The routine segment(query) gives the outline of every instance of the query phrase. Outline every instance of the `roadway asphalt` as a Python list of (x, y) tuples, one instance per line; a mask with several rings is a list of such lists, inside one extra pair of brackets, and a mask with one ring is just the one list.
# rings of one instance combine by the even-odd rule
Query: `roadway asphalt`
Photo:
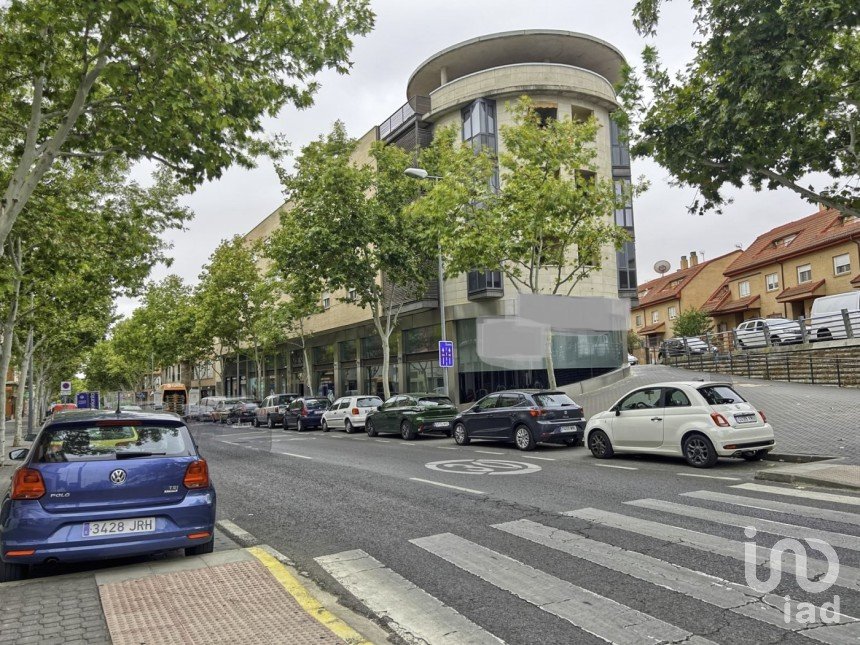
[[(407, 442), (394, 435), (372, 439), (360, 434), (257, 430), (202, 424), (192, 426), (218, 490), (219, 514), (290, 557), (320, 585), (355, 610), (384, 617), (394, 631), (434, 643), (488, 642), (492, 635), (508, 643), (691, 642), (745, 643), (858, 642), (860, 625), (798, 633), (802, 626), (784, 624), (780, 597), (771, 618), (743, 609), (728, 612), (723, 607), (751, 602), (743, 593), (728, 600), (720, 596), (726, 585), (705, 575), (744, 585), (744, 525), (757, 527), (756, 545), (768, 548), (785, 536), (821, 537), (833, 543), (842, 569), (836, 586), (820, 593), (806, 592), (788, 572), (773, 593), (821, 605), (838, 595), (842, 614), (860, 616), (860, 498), (847, 495), (836, 497), (774, 485), (756, 490), (755, 471), (773, 464), (724, 460), (708, 471), (693, 470), (679, 459), (622, 456), (609, 461), (594, 460), (585, 448), (545, 446), (526, 454), (505, 443), (475, 443), (465, 448), (442, 436)], [(475, 633), (452, 632), (461, 623)], [(465, 463), (474, 472), (453, 472)], [(450, 607), (440, 609), (429, 596)], [(446, 466), (435, 462), (467, 460)], [(824, 559), (810, 548), (810, 557)]]

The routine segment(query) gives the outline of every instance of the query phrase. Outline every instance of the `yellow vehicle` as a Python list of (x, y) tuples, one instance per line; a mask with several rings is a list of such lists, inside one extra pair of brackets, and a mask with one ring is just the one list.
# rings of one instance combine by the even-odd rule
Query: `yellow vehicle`
[(161, 386), (163, 410), (183, 414), (185, 410), (188, 400), (187, 389), (185, 385), (181, 383), (168, 383)]

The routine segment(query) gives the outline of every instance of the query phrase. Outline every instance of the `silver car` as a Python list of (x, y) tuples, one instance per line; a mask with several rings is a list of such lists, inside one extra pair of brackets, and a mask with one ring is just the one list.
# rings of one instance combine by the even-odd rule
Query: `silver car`
[(765, 331), (769, 332), (771, 345), (781, 345), (802, 342), (802, 332), (799, 322), (783, 318), (758, 318), (743, 322), (736, 329), (736, 336), (741, 349), (757, 347), (765, 347), (767, 343)]
[(334, 401), (331, 407), (323, 414), (322, 427), (323, 432), (327, 432), (331, 429), (342, 429), (349, 433), (364, 429), (368, 413), (376, 409), (384, 403), (380, 397), (369, 395), (363, 396), (352, 396), (342, 397)]

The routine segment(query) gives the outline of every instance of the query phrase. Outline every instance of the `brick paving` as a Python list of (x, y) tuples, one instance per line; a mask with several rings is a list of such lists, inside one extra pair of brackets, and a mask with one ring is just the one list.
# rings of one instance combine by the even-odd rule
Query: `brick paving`
[(659, 365), (643, 365), (633, 367), (631, 376), (619, 382), (592, 392), (574, 396), (575, 401), (584, 406), (587, 417), (608, 408), (626, 392), (637, 387), (663, 381), (695, 380), (699, 378), (728, 381), (736, 385), (740, 393), (758, 408), (764, 410), (775, 430), (777, 445), (776, 452), (803, 455), (821, 455), (843, 457), (846, 463), (860, 464), (860, 390), (856, 389), (761, 380), (707, 372), (699, 372)]

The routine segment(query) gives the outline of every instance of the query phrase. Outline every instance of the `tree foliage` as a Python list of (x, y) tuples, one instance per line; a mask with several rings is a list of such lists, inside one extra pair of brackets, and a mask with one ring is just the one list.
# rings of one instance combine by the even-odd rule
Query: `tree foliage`
[[(821, 203), (851, 215), (860, 215), (860, 26), (860, 7), (855, 0), (762, 0), (754, 3), (740, 0), (693, 0), (697, 33), (694, 59), (675, 79), (662, 67), (656, 48), (649, 46), (643, 52), (644, 83), (629, 69), (620, 93), (625, 108), (620, 120), (633, 126), (632, 153), (651, 156), (671, 173), (679, 184), (695, 187), (699, 192), (690, 209), (695, 212), (718, 211), (726, 204), (726, 187), (788, 188), (812, 203)], [(634, 11), (634, 24), (643, 35), (655, 34), (662, 0), (639, 0)], [(818, 188), (807, 183), (809, 173), (824, 173), (831, 178), (829, 185)]]
[(264, 148), (262, 120), (287, 104), (308, 107), (317, 87), (313, 75), (327, 68), (346, 73), (353, 36), (368, 33), (374, 21), (366, 0), (249, 0), (241, 3), (230, 0), (124, 0), (118, 3), (95, 0), (11, 0), (0, 6), (0, 157), (0, 247), (29, 198), (57, 160), (73, 157), (99, 161), (152, 159), (167, 165), (189, 186), (217, 177), (234, 162), (248, 167)]
[(673, 333), (675, 337), (696, 337), (701, 336), (712, 330), (712, 319), (707, 313), (698, 309), (690, 308), (680, 312), (675, 320), (673, 324)]
[[(418, 196), (419, 184), (403, 174), (411, 161), (410, 155), (398, 147), (376, 143), (371, 147), (369, 163), (359, 163), (354, 157), (358, 142), (348, 136), (342, 123), (337, 122), (331, 132), (304, 147), (292, 171), (283, 168), (279, 170), (288, 204), (281, 226), (272, 237), (269, 255), (282, 277), (300, 280), (320, 280), (319, 287), (330, 292), (354, 290), (354, 304), (369, 310), (383, 349), (383, 373), (387, 374), (390, 355), (389, 338), (395, 328), (402, 305), (425, 290), (428, 275), (432, 275), (432, 260), (435, 245), (428, 248), (420, 227), (403, 218), (403, 209)], [(386, 378), (383, 391), (387, 399), (390, 393)]]

